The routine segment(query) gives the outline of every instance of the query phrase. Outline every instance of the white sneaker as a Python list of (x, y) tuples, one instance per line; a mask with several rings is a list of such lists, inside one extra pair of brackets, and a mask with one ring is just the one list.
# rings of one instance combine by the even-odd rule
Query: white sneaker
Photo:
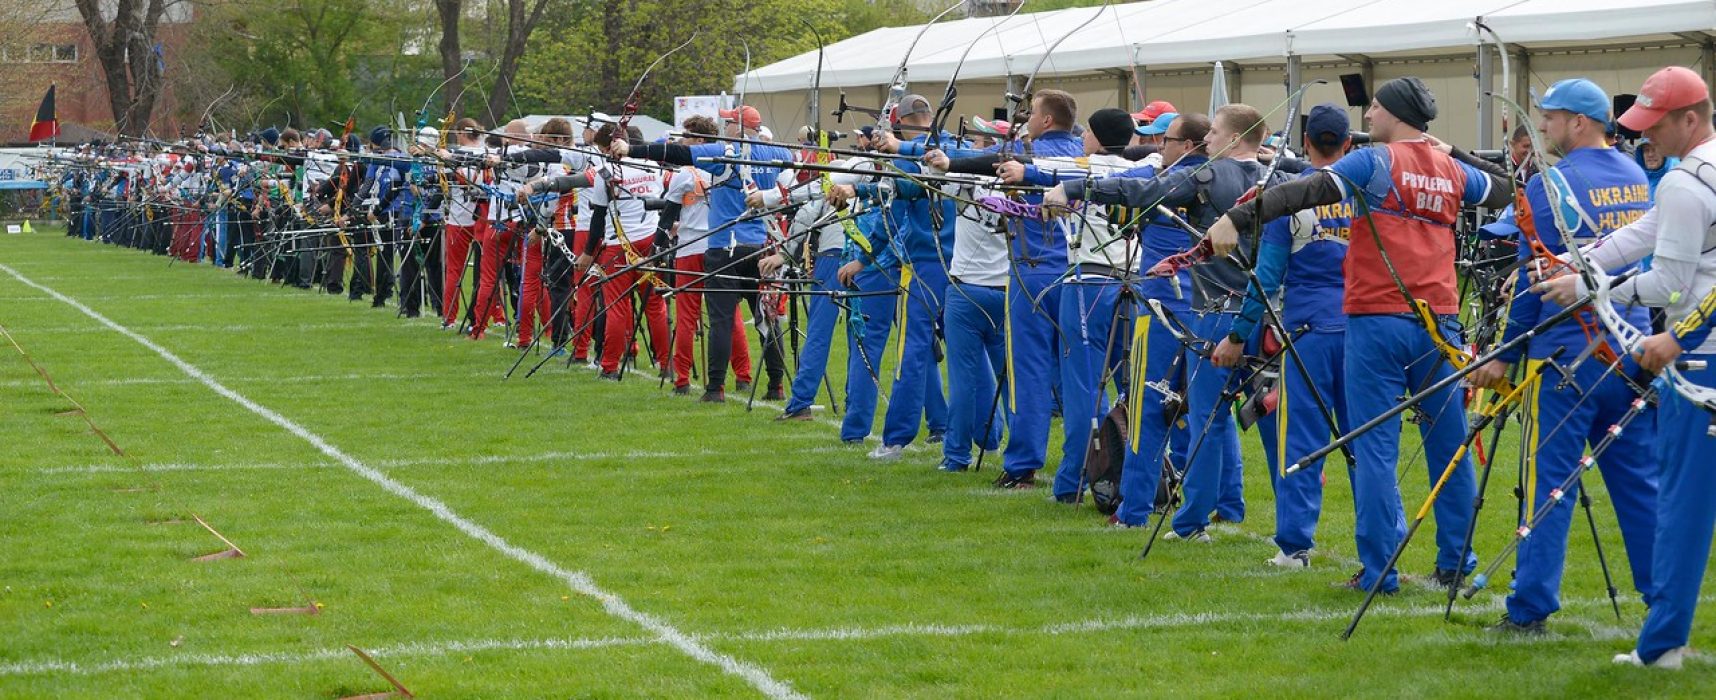
[(904, 449), (904, 445), (886, 445), (884, 444), (871, 451), (868, 455), (869, 459), (889, 461), (898, 459), (901, 455)]
[(1682, 646), (1664, 652), (1656, 661), (1648, 664), (1644, 663), (1638, 655), (1636, 649), (1623, 654), (1616, 655), (1612, 660), (1613, 664), (1674, 670), (1680, 670), (1686, 657), (1691, 653), (1690, 647)]
[(1184, 540), (1192, 542), (1205, 543), (1213, 542), (1211, 537), (1206, 530), (1198, 530), (1188, 535), (1183, 536), (1170, 529), (1168, 533), (1163, 536), (1163, 540)]
[(1266, 561), (1267, 565), (1290, 569), (1302, 569), (1309, 568), (1309, 552), (1302, 551), (1291, 554), (1278, 551), (1274, 557)]

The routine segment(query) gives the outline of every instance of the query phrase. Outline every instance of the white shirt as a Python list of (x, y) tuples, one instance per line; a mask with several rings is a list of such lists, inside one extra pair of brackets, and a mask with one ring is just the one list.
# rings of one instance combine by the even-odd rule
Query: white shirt
[[(963, 283), (989, 287), (1004, 287), (1008, 285), (1009, 255), (1007, 240), (1001, 231), (1002, 218), (999, 214), (975, 205), (961, 203), (955, 226), (955, 238), (952, 256), (948, 268), (949, 275)], [(969, 186), (968, 198), (977, 200), (999, 194), (987, 187)]]
[(675, 253), (676, 259), (704, 254), (708, 247), (707, 239), (709, 211), (706, 192), (711, 180), (709, 174), (692, 166), (683, 166), (671, 176), (667, 185), (664, 198), (682, 205), (678, 221), (677, 243), (681, 246)]
[[(1135, 268), (1138, 263), (1138, 238), (1123, 239), (1119, 234), (1126, 221), (1109, 222), (1109, 208), (1087, 204), (1084, 208), (1061, 219), (1060, 222), (1067, 234), (1069, 253), (1069, 265), (1100, 265), (1123, 271)], [(1084, 170), (1089, 178), (1107, 177), (1137, 167), (1138, 163), (1113, 154), (1104, 153), (1077, 158), (1040, 158), (1036, 160), (1037, 168), (1046, 171)]]
[[(641, 167), (642, 161), (628, 158), (612, 164), (598, 173), (600, 181), (592, 187), (588, 199), (592, 207), (606, 206), (608, 210), (604, 243), (619, 244), (617, 227), (622, 229), (628, 241), (635, 243), (652, 240), (659, 222), (659, 212), (648, 210), (641, 198), (662, 198), (664, 189), (659, 172)], [(617, 196), (610, 196), (610, 185), (618, 192)]]
[[(1581, 249), (1591, 263), (1608, 271), (1627, 267), (1648, 255), (1654, 256), (1650, 269), (1614, 286), (1611, 297), (1616, 303), (1643, 305), (1665, 309), (1670, 326), (1689, 316), (1716, 285), (1716, 189), (1716, 140), (1709, 140), (1694, 148), (1682, 162), (1663, 176), (1657, 188), (1655, 205), (1636, 221)], [(1716, 353), (1716, 334), (1712, 334), (1708, 340), (1692, 352), (1703, 354)]]

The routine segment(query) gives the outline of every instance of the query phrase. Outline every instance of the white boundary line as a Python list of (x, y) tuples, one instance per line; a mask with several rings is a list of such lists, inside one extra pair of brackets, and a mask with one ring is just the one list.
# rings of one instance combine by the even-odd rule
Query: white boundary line
[[(1225, 625), (1339, 622), (1352, 615), (1345, 609), (1301, 609), (1278, 613), (1177, 613), (1082, 620), (1031, 627), (989, 624), (939, 624), (917, 623), (871, 627), (780, 629), (692, 636), (700, 642), (862, 641), (893, 638), (955, 638), (981, 635), (1048, 636)], [(0, 664), (0, 677), (53, 674), (88, 675), (186, 666), (234, 667), (270, 664), (301, 664), (345, 657), (349, 652), (343, 647), (300, 652), (270, 652), (239, 654), (188, 654), (88, 662), (48, 659)], [(375, 657), (431, 656), (482, 651), (582, 650), (658, 644), (664, 640), (646, 637), (607, 637), (580, 639), (555, 638), (446, 640), (376, 647), (368, 652)], [(1421, 638), (1430, 644), (1467, 644), (1487, 641), (1501, 646), (1580, 641), (1587, 638), (1554, 631), (1542, 636), (1477, 636), (1461, 634), (1427, 635)], [(1619, 641), (1633, 638), (1634, 631), (1581, 619), (1565, 619), (1553, 624), (1582, 629), (1592, 641)], [(1444, 613), (1441, 604), (1375, 608), (1372, 615), (1391, 618), (1435, 618)], [(1504, 608), (1501, 596), (1494, 596), (1479, 604), (1458, 609), (1463, 612), (1498, 612)], [(1600, 607), (1608, 602), (1605, 598), (1563, 600), (1564, 607)], [(1716, 596), (1704, 596), (1702, 602), (1716, 601)], [(1462, 626), (1449, 629), (1462, 632), (1471, 628)]]
[[(288, 384), (333, 381), (388, 381), (414, 379), (445, 378), (452, 376), (445, 373), (375, 373), (371, 374), (352, 373), (348, 374), (279, 376), (230, 376), (227, 381), (240, 382), (263, 382)], [(121, 386), (177, 384), (192, 384), (199, 383), (195, 378), (175, 377), (137, 377), (133, 378), (106, 379), (76, 382), (81, 386)], [(0, 381), (0, 387), (21, 387), (39, 385), (40, 379)]]
[(304, 440), (351, 471), (391, 493), (428, 511), (444, 522), (512, 559), (561, 580), (574, 591), (597, 600), (610, 615), (637, 624), (653, 634), (658, 640), (674, 647), (694, 659), (717, 666), (728, 674), (739, 677), (771, 699), (804, 697), (788, 684), (771, 676), (765, 669), (718, 652), (661, 619), (633, 608), (620, 597), (598, 586), (587, 573), (566, 569), (538, 554), (513, 544), (491, 531), (457, 513), (444, 503), (421, 493), (354, 458), (294, 421), (228, 388), (198, 368), (145, 337), (109, 319), (74, 299), (26, 278), (10, 267), (0, 263), (0, 269), (24, 284), (46, 294), (149, 349), (213, 391)]
[[(776, 454), (779, 450), (717, 451), (704, 449), (684, 451), (654, 450), (633, 450), (570, 452), (559, 451), (514, 455), (479, 455), (464, 457), (420, 457), (372, 461), (374, 465), (383, 468), (403, 468), (427, 466), (470, 466), (561, 461), (586, 461), (610, 459), (683, 458)], [(332, 468), (340, 465), (332, 462), (312, 460), (293, 462), (248, 462), (226, 463), (168, 462), (145, 463), (136, 466), (113, 464), (80, 464), (40, 467), (29, 473), (50, 475), (73, 474), (134, 473), (139, 470), (147, 472), (210, 472), (268, 470), (311, 470)], [(856, 454), (856, 448), (841, 446), (823, 446), (794, 450), (798, 453), (827, 454)]]

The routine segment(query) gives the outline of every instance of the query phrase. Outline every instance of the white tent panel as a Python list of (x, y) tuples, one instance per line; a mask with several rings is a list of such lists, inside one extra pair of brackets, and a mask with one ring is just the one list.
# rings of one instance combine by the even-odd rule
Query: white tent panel
[(1580, 41), (1698, 31), (1716, 31), (1716, 3), (1709, 0), (1633, 0), (1619, 4), (1600, 0), (1528, 0), (1484, 15), (1484, 21), (1506, 41), (1512, 43)]
[(1477, 40), (1469, 25), (1476, 17), (1489, 15), (1522, 0), (1436, 0), (1429, 2), (1402, 2), (1398, 0), (1378, 0), (1362, 7), (1295, 28), (1290, 43), (1290, 51), (1301, 56), (1392, 53), (1433, 50), (1448, 52), (1471, 51)]

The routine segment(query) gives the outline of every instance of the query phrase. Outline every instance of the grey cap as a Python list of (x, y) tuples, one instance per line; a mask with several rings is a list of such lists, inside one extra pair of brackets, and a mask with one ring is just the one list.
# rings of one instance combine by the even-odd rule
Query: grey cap
[(928, 114), (932, 112), (931, 104), (924, 96), (917, 94), (909, 94), (902, 98), (895, 109), (895, 119), (917, 114)]

